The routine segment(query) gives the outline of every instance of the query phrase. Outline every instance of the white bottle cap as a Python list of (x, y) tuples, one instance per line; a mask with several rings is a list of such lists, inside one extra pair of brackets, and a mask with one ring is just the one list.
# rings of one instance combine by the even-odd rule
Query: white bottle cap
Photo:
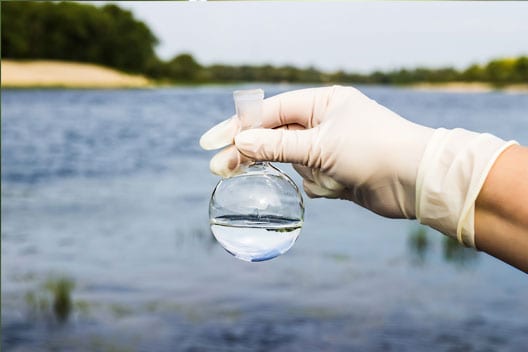
[(255, 89), (251, 90), (238, 90), (233, 93), (235, 103), (236, 113), (241, 122), (241, 126), (242, 130), (260, 127), (262, 123), (262, 108), (264, 96), (264, 93), (262, 89)]

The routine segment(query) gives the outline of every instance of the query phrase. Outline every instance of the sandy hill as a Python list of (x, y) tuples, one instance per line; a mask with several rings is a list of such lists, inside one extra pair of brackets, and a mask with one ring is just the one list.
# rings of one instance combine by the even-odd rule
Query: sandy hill
[(37, 60), (22, 61), (14, 60), (1, 60), (1, 87), (60, 87), (83, 88), (130, 88), (145, 87), (151, 85), (151, 82), (143, 76), (124, 73), (114, 69), (94, 64), (59, 61)]

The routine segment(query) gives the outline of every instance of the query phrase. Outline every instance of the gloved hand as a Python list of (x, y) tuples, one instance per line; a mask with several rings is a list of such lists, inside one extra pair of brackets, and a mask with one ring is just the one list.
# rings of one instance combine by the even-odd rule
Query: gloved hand
[(370, 99), (354, 88), (336, 86), (332, 87), (299, 90), (281, 94), (265, 100), (263, 105), (262, 128), (240, 131), (240, 123), (236, 116), (214, 127), (202, 136), (200, 143), (204, 149), (215, 149), (232, 144), (213, 157), (210, 164), (211, 172), (227, 177), (236, 172), (240, 165), (250, 160), (262, 160), (294, 163), (294, 168), (303, 176), (303, 186), (307, 196), (348, 199), (381, 215), (394, 218), (416, 218), (470, 246), (474, 246), (473, 212), (475, 200), (489, 170), (501, 151), (511, 144), (488, 134), (480, 134), (460, 129), (450, 130), (440, 129), (436, 130), (410, 122)]

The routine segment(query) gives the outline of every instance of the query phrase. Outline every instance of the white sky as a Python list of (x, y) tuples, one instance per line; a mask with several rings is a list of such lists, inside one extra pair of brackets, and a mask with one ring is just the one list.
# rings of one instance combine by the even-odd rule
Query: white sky
[(423, 65), (434, 67), (449, 65), (460, 67), (476, 62), (483, 62), (496, 57), (528, 55), (528, 3), (522, 2), (282, 2), (119, 2), (118, 6), (132, 10), (135, 16), (148, 24), (160, 41), (156, 51), (164, 60), (182, 52), (191, 52), (200, 63), (259, 64), (267, 63), (305, 66), (312, 65), (325, 70), (345, 69), (351, 71), (366, 71)]

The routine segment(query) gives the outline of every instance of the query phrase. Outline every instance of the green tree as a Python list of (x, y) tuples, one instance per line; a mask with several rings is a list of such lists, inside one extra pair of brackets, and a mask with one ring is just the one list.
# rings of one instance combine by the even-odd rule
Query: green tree
[(521, 83), (528, 83), (528, 57), (524, 56), (518, 58), (514, 64), (513, 68), (515, 77), (515, 81)]
[(154, 49), (157, 40), (147, 26), (142, 22), (135, 19), (130, 12), (113, 5), (107, 5), (100, 8), (90, 5), (66, 2), (57, 3), (51, 2), (1, 2), (2, 36), (2, 55), (6, 58), (31, 59), (58, 59), (98, 63), (129, 71), (143, 72), (155, 56)]
[(486, 75), (485, 71), (483, 67), (477, 64), (473, 64), (461, 73), (461, 80), (466, 81), (482, 81), (480, 82), (486, 81)]
[(99, 38), (102, 42), (102, 48), (109, 54), (107, 58), (107, 64), (124, 69), (143, 72), (147, 69), (149, 62), (155, 56), (154, 47), (157, 43), (157, 40), (148, 27), (142, 22), (135, 19), (130, 11), (125, 11), (115, 5), (106, 5), (100, 10), (108, 16), (109, 20), (112, 25), (108, 27), (109, 31), (106, 35)]
[(485, 67), (485, 71), (488, 81), (494, 84), (501, 85), (513, 81), (515, 77), (514, 70), (515, 60), (509, 59), (498, 59), (489, 62)]
[(177, 81), (197, 81), (199, 77), (202, 66), (194, 59), (192, 55), (185, 53), (179, 55), (175, 57), (166, 64), (165, 74), (170, 78)]

